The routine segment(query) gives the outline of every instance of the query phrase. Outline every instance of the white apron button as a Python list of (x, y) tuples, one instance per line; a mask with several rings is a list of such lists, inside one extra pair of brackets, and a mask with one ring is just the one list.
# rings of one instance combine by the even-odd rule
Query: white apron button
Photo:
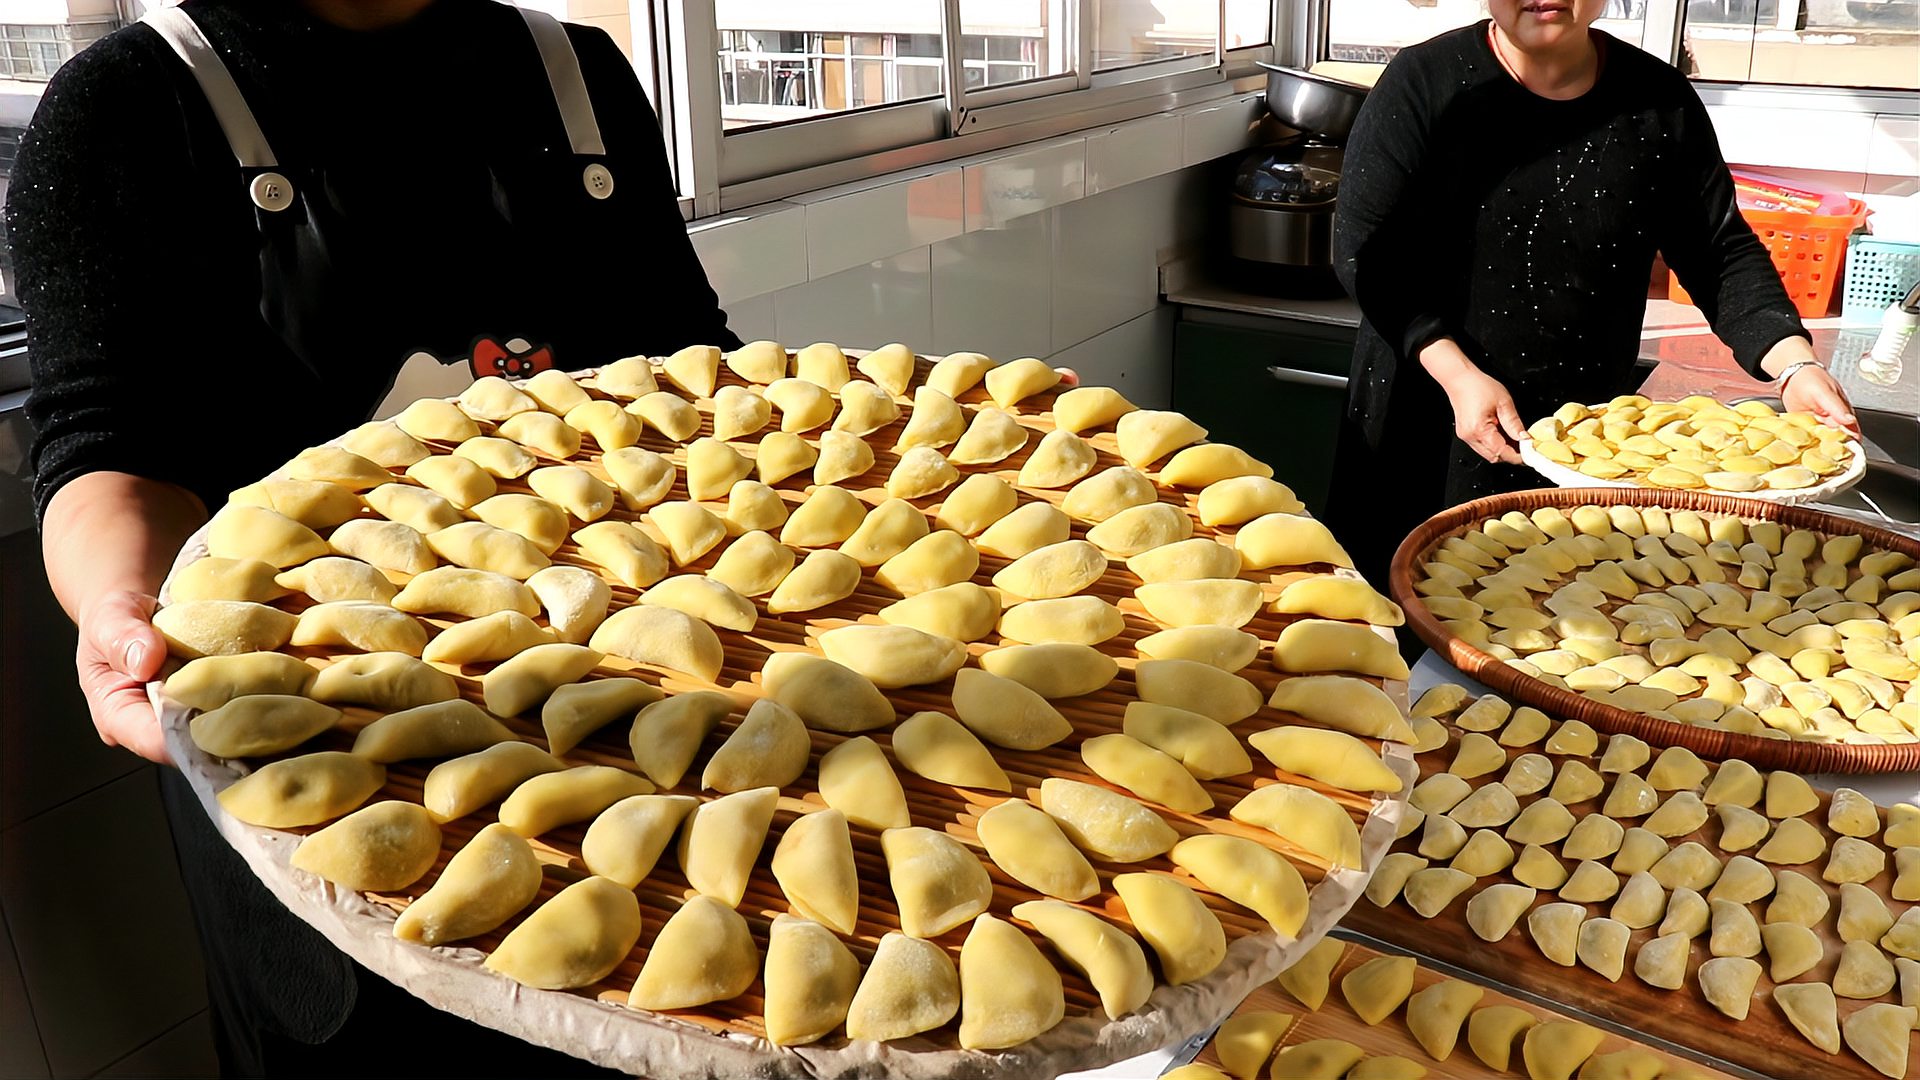
[(254, 178), (249, 189), (252, 200), (259, 209), (270, 211), (280, 211), (289, 206), (293, 199), (293, 187), (285, 177), (275, 172), (264, 172)]
[(614, 183), (612, 175), (606, 167), (597, 162), (586, 167), (583, 172), (583, 183), (589, 195), (597, 199), (606, 199), (612, 194)]

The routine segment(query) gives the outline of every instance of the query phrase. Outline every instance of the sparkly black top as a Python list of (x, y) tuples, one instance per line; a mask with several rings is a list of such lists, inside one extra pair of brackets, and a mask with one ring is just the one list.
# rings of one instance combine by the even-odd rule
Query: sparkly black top
[(1733, 185), (1706, 111), (1687, 79), (1673, 67), (1601, 33), (1602, 69), (1591, 91), (1568, 102), (1537, 97), (1510, 77), (1494, 55), (1484, 21), (1403, 50), (1385, 70), (1362, 110), (1348, 144), (1336, 223), (1336, 270), (1363, 312), (1348, 407), (1377, 443), (1391, 401), (1431, 400), (1430, 386), (1394, 386), (1428, 378), (1413, 358), (1424, 344), (1449, 335), (1486, 371), (1505, 382), (1529, 423), (1566, 400), (1598, 401), (1626, 391), (1638, 348), (1653, 258), (1660, 251), (1742, 367), (1757, 373), (1763, 355), (1784, 337), (1806, 334), (1766, 251), (1736, 209)]

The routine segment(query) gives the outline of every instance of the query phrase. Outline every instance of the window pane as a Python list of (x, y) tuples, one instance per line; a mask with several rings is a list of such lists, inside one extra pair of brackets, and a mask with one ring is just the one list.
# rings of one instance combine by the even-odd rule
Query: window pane
[[(1074, 72), (1074, 44), (1069, 34), (1068, 5), (1078, 0), (959, 0), (960, 14), (965, 34), (965, 60), (992, 60), (996, 66), (988, 81), (995, 84)], [(1001, 62), (1023, 65), (1017, 69), (996, 70)]]
[(1219, 29), (1219, 7), (1213, 0), (1095, 0), (1095, 70), (1106, 70), (1177, 57), (1211, 54), (1214, 49)]
[[(1446, 31), (1468, 25), (1488, 17), (1485, 0), (1436, 0), (1425, 7), (1413, 7), (1404, 0), (1329, 0), (1329, 60), (1386, 63), (1404, 46), (1419, 43)], [(1626, 43), (1637, 46), (1643, 42), (1647, 0), (1607, 0), (1595, 27)]]
[[(939, 96), (942, 92), (942, 15), (939, 0), (893, 0), (887, 3), (797, 3), (792, 0), (715, 0), (717, 27), (721, 32), (719, 57), (722, 73), (742, 50), (727, 48), (729, 41), (747, 41), (756, 57), (775, 63), (766, 100), (750, 102), (743, 96), (736, 101), (722, 94), (722, 125), (731, 131), (847, 110)], [(934, 62), (899, 63), (900, 57), (923, 57)]]
[(1920, 89), (1920, 35), (1916, 34), (1915, 5), (1899, 0), (1723, 0), (1687, 0), (1682, 65), (1695, 78), (1818, 86)]
[(1272, 5), (1266, 0), (1226, 0), (1226, 19), (1224, 47), (1230, 49), (1262, 45), (1271, 42), (1271, 27)]

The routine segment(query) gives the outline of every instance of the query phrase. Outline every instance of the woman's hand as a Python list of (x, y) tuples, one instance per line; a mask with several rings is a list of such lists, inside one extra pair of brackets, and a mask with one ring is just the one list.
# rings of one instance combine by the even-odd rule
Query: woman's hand
[(1810, 365), (1795, 369), (1780, 389), (1782, 402), (1789, 411), (1812, 413), (1824, 422), (1848, 431), (1856, 436), (1860, 435), (1859, 422), (1844, 391), (1830, 373), (1822, 367)]
[(79, 643), (76, 658), (79, 682), (100, 739), (109, 746), (122, 746), (154, 763), (171, 764), (157, 716), (147, 694), (146, 684), (158, 675), (167, 654), (165, 641), (149, 621), (156, 605), (154, 597), (123, 591), (102, 594), (79, 619)]
[(1454, 411), (1456, 436), (1488, 462), (1522, 463), (1516, 444), (1527, 432), (1510, 394), (1503, 384), (1480, 370), (1451, 339), (1441, 338), (1421, 349), (1419, 360), (1446, 392)]

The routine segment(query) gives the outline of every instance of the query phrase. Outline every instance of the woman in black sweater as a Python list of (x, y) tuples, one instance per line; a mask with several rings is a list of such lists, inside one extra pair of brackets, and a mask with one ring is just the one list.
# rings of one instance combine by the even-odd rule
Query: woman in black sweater
[[(659, 125), (630, 65), (606, 33), (480, 0), (193, 0), (97, 42), (56, 73), (22, 142), (6, 209), (30, 341), (35, 482), (49, 582), (80, 630), (79, 677), (101, 739), (164, 763), (168, 755), (145, 691), (168, 651), (148, 619), (173, 554), (229, 491), (370, 417), (410, 357), (496, 374), (587, 367), (698, 343), (738, 347), (680, 219)], [(161, 787), (204, 950), (216, 1047), (227, 1075), (555, 1075), (592, 1071), (583, 1063), (440, 1013), (361, 968), (276, 902), (216, 831), (183, 779), (168, 769)]]
[(1516, 444), (1528, 425), (1568, 401), (1594, 402), (1630, 392), (1653, 257), (1661, 252), (1744, 369), (1777, 385), (1787, 405), (1852, 430), (1857, 426), (1843, 392), (1816, 358), (1767, 252), (1737, 211), (1731, 180), (1703, 105), (1681, 72), (1590, 27), (1604, 0), (1490, 0), (1492, 18), (1405, 49), (1390, 63), (1367, 99), (1347, 146), (1336, 228), (1336, 271), (1362, 311), (1329, 517), (1369, 574), (1383, 578), (1394, 547), (1420, 520), (1450, 504), (1545, 483), (1520, 463)]

